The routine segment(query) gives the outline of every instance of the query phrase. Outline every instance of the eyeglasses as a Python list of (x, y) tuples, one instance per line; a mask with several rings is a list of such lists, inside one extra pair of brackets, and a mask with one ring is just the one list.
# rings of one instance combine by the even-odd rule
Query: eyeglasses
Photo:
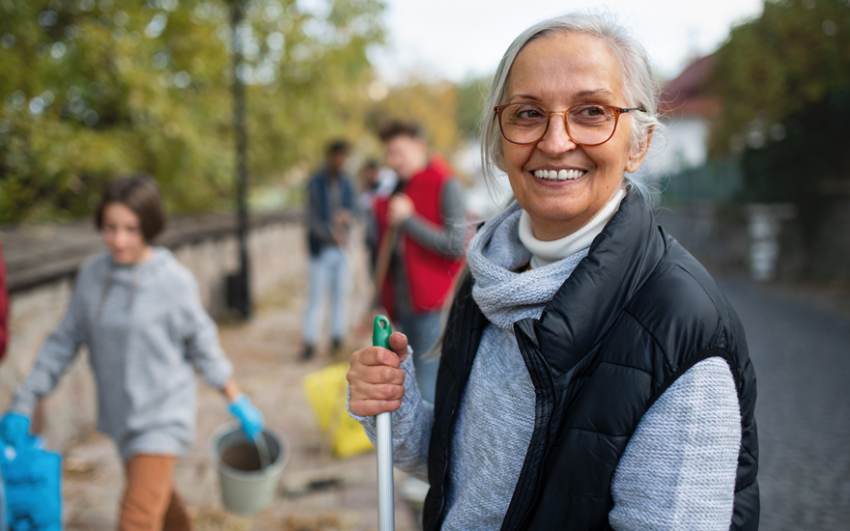
[(552, 115), (559, 114), (563, 115), (567, 134), (574, 143), (584, 146), (595, 146), (603, 144), (613, 137), (620, 115), (635, 111), (646, 112), (645, 108), (621, 108), (595, 103), (586, 103), (575, 105), (564, 111), (550, 111), (541, 105), (522, 102), (496, 106), (494, 110), (498, 118), (501, 132), (505, 139), (512, 143), (520, 145), (529, 145), (538, 143), (545, 135)]

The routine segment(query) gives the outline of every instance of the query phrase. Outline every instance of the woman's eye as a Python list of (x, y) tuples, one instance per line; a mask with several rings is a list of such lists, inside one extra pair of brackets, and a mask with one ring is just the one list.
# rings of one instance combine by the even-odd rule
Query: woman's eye
[(615, 119), (612, 111), (606, 107), (595, 105), (588, 105), (574, 108), (570, 113), (569, 118), (571, 122), (579, 124), (594, 125), (599, 125), (607, 123)]
[(533, 108), (521, 108), (516, 112), (515, 116), (519, 119), (531, 119), (538, 118), (542, 115), (539, 109)]

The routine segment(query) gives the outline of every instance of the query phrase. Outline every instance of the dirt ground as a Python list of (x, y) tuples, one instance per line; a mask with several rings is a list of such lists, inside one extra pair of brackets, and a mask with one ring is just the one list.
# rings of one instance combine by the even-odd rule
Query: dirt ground
[[(259, 302), (255, 317), (247, 324), (222, 324), (220, 331), (222, 345), (234, 364), (237, 382), (264, 413), (268, 425), (284, 435), (290, 446), (291, 454), (272, 504), (252, 518), (231, 514), (222, 509), (217, 476), (209, 457), (210, 435), (217, 427), (230, 420), (223, 398), (215, 391), (199, 383), (199, 409), (196, 441), (190, 454), (179, 459), (175, 475), (176, 488), (186, 501), (198, 531), (259, 531), (368, 530), (377, 529), (377, 497), (376, 460), (374, 451), (345, 459), (332, 457), (328, 439), (319, 431), (301, 383), (304, 376), (335, 361), (347, 359), (349, 353), (369, 343), (371, 329), (365, 327), (353, 334), (340, 354), (332, 358), (326, 344), (320, 344), (315, 358), (307, 363), (299, 361), (302, 347), (301, 332), (305, 302), (306, 279), (294, 279), (291, 283), (263, 296)], [(63, 494), (66, 530), (114, 530), (123, 481), (120, 461), (113, 443), (103, 435), (93, 432), (74, 445), (64, 456)], [(417, 530), (412, 509), (398, 495), (404, 475), (396, 470), (396, 530)], [(351, 315), (362, 315), (371, 294), (363, 270), (355, 268)]]

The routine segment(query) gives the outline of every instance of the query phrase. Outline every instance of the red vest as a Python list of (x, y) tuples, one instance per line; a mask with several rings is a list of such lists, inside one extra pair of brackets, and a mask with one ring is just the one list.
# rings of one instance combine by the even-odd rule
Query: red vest
[[(420, 313), (438, 311), (442, 309), (453, 287), (455, 279), (463, 264), (463, 259), (446, 258), (424, 247), (403, 232), (398, 242), (402, 247), (402, 256), (407, 278), (408, 288), (413, 311)], [(452, 171), (448, 164), (440, 158), (433, 157), (426, 168), (412, 177), (407, 183), (403, 191), (412, 201), (417, 216), (440, 228), (444, 227), (441, 212), (441, 197), (443, 186), (451, 177)], [(378, 225), (379, 241), (387, 236), (387, 216), (389, 197), (376, 199), (374, 209)], [(393, 282), (390, 271), (384, 282), (380, 300), (392, 318), (395, 312)]]

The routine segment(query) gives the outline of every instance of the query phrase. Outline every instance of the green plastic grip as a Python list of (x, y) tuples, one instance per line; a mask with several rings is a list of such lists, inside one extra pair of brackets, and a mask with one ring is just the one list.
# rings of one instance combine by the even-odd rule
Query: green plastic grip
[(386, 316), (380, 315), (375, 317), (373, 328), (372, 345), (390, 349), (389, 338), (392, 333), (390, 322)]

